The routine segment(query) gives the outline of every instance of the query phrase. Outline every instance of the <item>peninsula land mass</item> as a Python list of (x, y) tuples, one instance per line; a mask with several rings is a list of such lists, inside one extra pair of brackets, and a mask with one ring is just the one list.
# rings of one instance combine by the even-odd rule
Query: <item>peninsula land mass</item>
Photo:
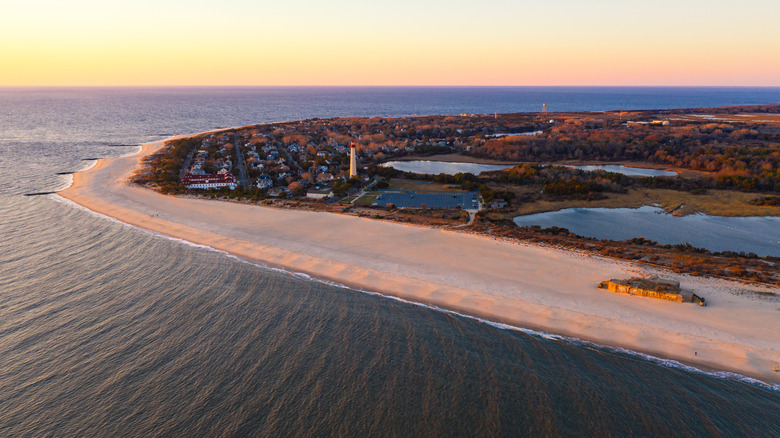
[[(641, 236), (619, 241), (580, 236), (560, 227), (519, 227), (514, 217), (577, 207), (634, 208), (651, 204), (675, 215), (780, 216), (780, 104), (702, 109), (569, 113), (470, 114), (390, 118), (351, 117), (271, 123), (209, 132), (143, 145), (137, 155), (100, 160), (92, 169), (75, 174), (72, 186), (58, 194), (89, 209), (144, 229), (228, 252), (251, 262), (282, 268), (365, 291), (379, 293), (493, 321), (647, 353), (716, 371), (731, 371), (772, 383), (780, 383), (780, 257), (741, 251), (712, 251), (686, 243), (662, 244)], [(659, 277), (706, 301), (706, 306), (617, 293), (598, 287), (604, 280)], [(433, 174), (404, 172), (391, 163), (423, 161), (495, 165), (493, 170)], [(612, 170), (620, 168), (657, 170), (657, 177)]]

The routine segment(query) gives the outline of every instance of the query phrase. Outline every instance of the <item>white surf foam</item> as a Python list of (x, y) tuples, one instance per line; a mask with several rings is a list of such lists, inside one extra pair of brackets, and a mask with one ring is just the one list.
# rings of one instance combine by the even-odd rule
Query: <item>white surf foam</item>
[(501, 330), (517, 331), (537, 338), (562, 342), (580, 347), (593, 349), (604, 354), (619, 354), (637, 358), (664, 367), (683, 370), (716, 378), (742, 382), (780, 393), (780, 384), (773, 384), (733, 372), (725, 371), (708, 371), (670, 359), (663, 358), (633, 350), (601, 344), (574, 337), (560, 335), (493, 321), (479, 317), (458, 312), (430, 304), (417, 302), (371, 290), (361, 289), (334, 281), (313, 276), (303, 272), (291, 270), (278, 266), (266, 264), (236, 256), (226, 251), (174, 237), (125, 223), (114, 218), (91, 210), (56, 194), (46, 195), (55, 201), (61, 202), (87, 212), (93, 215), (153, 236), (200, 249), (217, 253), (242, 263), (248, 264), (261, 269), (279, 273), (299, 279), (384, 298), (480, 322)]
[(132, 156), (136, 155), (142, 151), (142, 145), (139, 145), (132, 148), (131, 152), (129, 152), (124, 154), (117, 157), (108, 157), (111, 158), (123, 158)]
[[(65, 178), (66, 182), (60, 187), (53, 190), (53, 191), (58, 192), (66, 189), (72, 186), (74, 179), (73, 174), (61, 175)], [(86, 171), (95, 167), (98, 161), (97, 159), (93, 160), (89, 160), (87, 165), (80, 169), (73, 172), (82, 172)]]

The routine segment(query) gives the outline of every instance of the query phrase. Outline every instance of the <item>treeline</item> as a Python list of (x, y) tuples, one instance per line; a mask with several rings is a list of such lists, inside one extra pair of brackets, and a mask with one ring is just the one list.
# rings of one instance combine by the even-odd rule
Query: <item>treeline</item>
[[(376, 117), (357, 117), (307, 121), (305, 126), (306, 130), (315, 130), (317, 124), (321, 129), (322, 137), (314, 137), (314, 140), (326, 140), (327, 130), (343, 135), (359, 135), (367, 137), (366, 142), (370, 140), (383, 140), (383, 138), (368, 138), (379, 134), (383, 136), (410, 139), (441, 138), (460, 138), (481, 135), (513, 133), (519, 133), (533, 131), (539, 128), (540, 122), (537, 115), (526, 113), (512, 113), (508, 114), (484, 115), (440, 115), (390, 118)], [(301, 130), (293, 125), (292, 130)]]
[(183, 164), (189, 152), (199, 145), (202, 141), (202, 137), (193, 137), (174, 140), (168, 142), (165, 147), (153, 154), (146, 156), (143, 160), (145, 166), (136, 173), (131, 179), (134, 183), (152, 186), (164, 193), (169, 194), (175, 194), (182, 193), (184, 190), (180, 185), (179, 177)]
[(556, 126), (537, 136), (515, 136), (488, 140), (473, 147), (468, 154), (478, 157), (510, 161), (555, 162), (567, 160), (608, 162), (646, 162), (708, 172), (713, 174), (709, 179), (696, 183), (709, 188), (725, 188), (749, 191), (780, 191), (780, 128), (771, 124), (736, 124), (685, 122), (670, 126), (634, 124), (627, 127), (612, 119), (581, 120), (573, 119)]
[[(587, 171), (570, 167), (526, 163), (507, 170), (484, 172), (478, 176), (468, 173), (431, 175), (402, 172), (388, 167), (374, 166), (369, 174), (381, 176), (385, 178), (402, 177), (456, 185), (465, 190), (478, 190), (487, 193), (488, 187), (502, 184), (522, 186), (533, 185), (541, 187), (541, 193), (549, 197), (591, 199), (601, 199), (603, 193), (625, 193), (630, 189), (648, 188), (655, 189), (666, 189), (699, 193), (709, 190), (731, 190), (750, 191), (773, 190), (762, 186), (758, 178), (733, 175), (723, 175), (716, 177), (704, 177), (686, 178), (678, 176), (638, 177), (602, 170)], [(774, 205), (779, 197), (766, 197), (759, 205)], [(502, 192), (506, 198), (513, 199), (509, 192)], [(488, 198), (503, 197), (497, 194)]]
[(780, 207), (780, 196), (768, 196), (766, 197), (761, 197), (756, 199), (751, 202), (755, 205), (762, 206), (767, 206)]
[(564, 166), (553, 166), (534, 164), (522, 164), (506, 171), (485, 172), (481, 177), (493, 182), (521, 185), (535, 184), (545, 186), (555, 183), (569, 182), (570, 184), (557, 184), (550, 187), (555, 189), (553, 193), (567, 194), (561, 188), (570, 187), (568, 194), (579, 193), (585, 193), (586, 185), (589, 192), (605, 192), (624, 193), (631, 188), (645, 188), (668, 189), (693, 192), (714, 189), (727, 189), (745, 191), (773, 191), (779, 186), (775, 186), (755, 177), (735, 175), (722, 175), (715, 177), (706, 176), (685, 178), (678, 176), (637, 177), (602, 170), (587, 171)]
[(731, 114), (754, 113), (763, 113), (780, 114), (780, 104), (770, 104), (768, 105), (750, 105), (732, 106), (708, 108), (677, 109), (663, 110), (655, 110), (652, 112), (659, 114), (694, 114), (698, 113), (715, 114)]

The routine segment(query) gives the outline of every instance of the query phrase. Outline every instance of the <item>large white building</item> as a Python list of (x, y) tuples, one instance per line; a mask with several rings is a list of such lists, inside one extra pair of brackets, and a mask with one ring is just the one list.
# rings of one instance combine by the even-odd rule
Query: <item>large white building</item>
[(236, 181), (232, 174), (227, 173), (215, 175), (211, 174), (199, 175), (195, 175), (188, 173), (183, 176), (181, 183), (183, 185), (188, 189), (206, 189), (228, 187), (233, 191), (237, 186)]
[(334, 195), (331, 189), (312, 189), (308, 190), (306, 195), (308, 198), (319, 199), (326, 199)]

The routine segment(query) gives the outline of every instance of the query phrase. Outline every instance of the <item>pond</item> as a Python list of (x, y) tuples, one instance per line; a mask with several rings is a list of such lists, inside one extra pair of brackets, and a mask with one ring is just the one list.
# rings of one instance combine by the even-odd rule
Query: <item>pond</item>
[(471, 163), (444, 162), (438, 161), (417, 160), (415, 161), (390, 161), (382, 164), (382, 166), (389, 167), (406, 172), (411, 172), (419, 174), (428, 174), (437, 175), (442, 173), (452, 175), (459, 173), (471, 173), (476, 175), (482, 172), (489, 171), (499, 170), (513, 167), (513, 164), (490, 165)]
[(631, 167), (620, 165), (565, 165), (568, 167), (579, 169), (586, 171), (604, 170), (610, 172), (618, 173), (630, 176), (645, 176), (649, 177), (664, 176), (675, 176), (679, 173), (672, 171), (635, 167)]
[(602, 208), (574, 208), (551, 212), (515, 217), (514, 222), (521, 226), (539, 225), (545, 228), (553, 226), (566, 228), (576, 234), (600, 239), (623, 240), (640, 237), (656, 241), (660, 244), (677, 244), (685, 242), (713, 251), (752, 252), (759, 255), (780, 256), (780, 217), (722, 217), (699, 214), (681, 217), (664, 213), (663, 209), (651, 206), (645, 206), (637, 209), (623, 208), (612, 209)]
[[(382, 164), (382, 166), (394, 168), (406, 172), (411, 172), (421, 174), (430, 174), (437, 175), (442, 173), (453, 175), (457, 173), (471, 173), (476, 175), (482, 172), (500, 170), (510, 168), (514, 166), (513, 164), (500, 164), (496, 165), (469, 163), (463, 163), (436, 161), (419, 160), (413, 161), (392, 161)], [(678, 174), (672, 171), (614, 165), (565, 165), (568, 167), (589, 171), (600, 170), (604, 170), (631, 176), (647, 176), (651, 177), (660, 176), (675, 176)]]
[(485, 135), (485, 138), (499, 138), (503, 137), (524, 136), (535, 136), (543, 133), (543, 131), (539, 130), (537, 131), (526, 132), (518, 133), (501, 133), (491, 134)]

